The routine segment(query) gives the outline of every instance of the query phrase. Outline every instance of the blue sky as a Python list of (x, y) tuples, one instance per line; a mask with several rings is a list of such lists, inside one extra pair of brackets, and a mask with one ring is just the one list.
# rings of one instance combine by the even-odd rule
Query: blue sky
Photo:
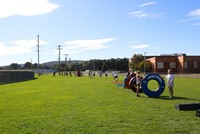
[(61, 60), (65, 60), (65, 54), (70, 54), (67, 56), (73, 60), (106, 59), (115, 58), (131, 58), (134, 54), (138, 54), (155, 55), (177, 53), (185, 53), (188, 55), (200, 55), (200, 0), (125, 0), (0, 0), (0, 66), (5, 65), (9, 65), (12, 63), (24, 63), (28, 61), (33, 63), (37, 63), (37, 35), (40, 35), (40, 63), (58, 60), (58, 53), (57, 46), (62, 45), (61, 56)]

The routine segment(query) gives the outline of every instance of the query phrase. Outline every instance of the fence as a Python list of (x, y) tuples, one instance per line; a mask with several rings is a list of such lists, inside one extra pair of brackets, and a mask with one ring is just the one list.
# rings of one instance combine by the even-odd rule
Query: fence
[(2, 84), (16, 82), (24, 81), (34, 79), (34, 72), (30, 71), (12, 71), (8, 70), (10, 71), (0, 71), (0, 84)]
[(175, 77), (188, 78), (200, 78), (200, 74), (175, 74)]
[[(200, 78), (200, 74), (174, 74), (176, 78)], [(162, 77), (164, 77), (168, 74), (161, 74)]]

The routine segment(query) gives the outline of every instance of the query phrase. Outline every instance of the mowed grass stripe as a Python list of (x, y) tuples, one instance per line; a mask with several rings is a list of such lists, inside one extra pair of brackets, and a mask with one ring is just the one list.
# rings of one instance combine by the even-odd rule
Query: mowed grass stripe
[[(175, 93), (176, 98), (172, 100), (167, 99), (168, 95), (168, 91), (166, 90), (159, 99), (148, 98), (146, 95), (142, 94), (140, 98), (135, 97), (135, 94), (129, 90), (118, 87), (112, 83), (112, 77), (99, 79), (99, 77), (94, 78), (82, 77), (72, 77), (58, 76), (54, 77), (50, 76), (42, 76), (35, 80), (10, 84), (0, 85), (0, 132), (3, 133), (152, 133), (195, 133), (200, 132), (199, 124), (200, 120), (194, 116), (194, 111), (186, 112), (181, 112), (174, 109), (174, 105), (183, 102), (195, 102), (200, 100), (199, 97), (200, 92), (197, 85), (199, 83), (199, 79), (188, 79), (176, 78)], [(120, 77), (120, 81), (122, 81), (122, 77)]]

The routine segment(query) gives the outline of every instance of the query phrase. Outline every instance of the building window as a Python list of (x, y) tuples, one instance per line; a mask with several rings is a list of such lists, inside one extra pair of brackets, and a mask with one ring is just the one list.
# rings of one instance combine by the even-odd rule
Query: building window
[(163, 69), (164, 67), (164, 62), (157, 62), (157, 69)]
[(171, 69), (175, 69), (176, 67), (176, 62), (171, 62), (170, 61), (169, 66)]
[(184, 68), (187, 68), (188, 66), (187, 62), (184, 62)]
[(197, 61), (194, 61), (194, 68), (197, 68)]

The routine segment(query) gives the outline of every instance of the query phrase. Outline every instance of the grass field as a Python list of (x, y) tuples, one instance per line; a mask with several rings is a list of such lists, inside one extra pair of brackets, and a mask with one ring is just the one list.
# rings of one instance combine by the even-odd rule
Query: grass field
[[(137, 97), (132, 91), (121, 87), (117, 87), (112, 78), (102, 78), (74, 77), (58, 76), (54, 77), (50, 76), (42, 76), (37, 79), (30, 81), (1, 85), (0, 86), (0, 134), (19, 134), (21, 133), (38, 134), (107, 134), (111, 133), (118, 134), (196, 134), (200, 134), (200, 118), (195, 116), (195, 111), (179, 111), (174, 108), (174, 104), (185, 103), (200, 102), (200, 79), (190, 78), (175, 78), (175, 96), (173, 100), (168, 99), (169, 94), (166, 88), (164, 92), (159, 98), (148, 98), (145, 94), (141, 94), (141, 97)], [(121, 82), (123, 78), (121, 75), (120, 80)]]

